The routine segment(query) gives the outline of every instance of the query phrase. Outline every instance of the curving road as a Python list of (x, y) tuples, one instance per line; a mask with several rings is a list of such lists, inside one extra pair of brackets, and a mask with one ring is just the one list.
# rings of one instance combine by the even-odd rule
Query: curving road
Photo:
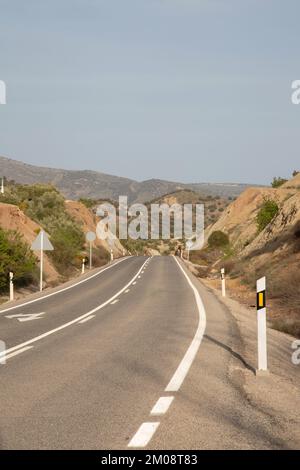
[[(64, 287), (25, 302), (8, 304), (0, 310), (0, 339), (6, 343), (6, 364), (0, 365), (0, 449), (126, 449), (131, 448), (174, 449), (268, 447), (275, 445), (263, 424), (258, 435), (260, 416), (253, 411), (236, 386), (228, 378), (227, 369), (232, 360), (239, 362), (228, 346), (237, 332), (231, 316), (220, 302), (190, 274), (176, 257), (129, 257), (116, 262)], [(278, 442), (275, 446), (282, 447), (284, 443)]]

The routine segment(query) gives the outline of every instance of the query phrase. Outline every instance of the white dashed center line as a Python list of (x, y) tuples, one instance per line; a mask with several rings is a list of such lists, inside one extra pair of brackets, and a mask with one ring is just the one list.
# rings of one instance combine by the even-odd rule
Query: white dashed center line
[(174, 398), (174, 396), (168, 396), (164, 397), (160, 397), (152, 409), (150, 414), (153, 415), (160, 415), (165, 414), (168, 410)]
[(111, 306), (112, 305), (116, 303), (119, 302), (119, 299), (115, 299), (115, 300), (111, 302)]
[[(198, 290), (190, 279), (181, 265), (174, 256), (174, 259), (181, 271), (193, 292), (199, 315), (198, 326), (194, 337), (181, 362), (167, 386), (165, 390), (167, 392), (177, 392), (180, 388), (195, 358), (202, 341), (206, 326), (206, 312), (200, 296)], [(150, 441), (159, 426), (160, 422), (145, 422), (140, 427), (129, 443), (127, 447), (145, 447)], [(152, 409), (150, 413), (151, 416), (163, 415), (167, 412), (175, 396), (166, 396), (164, 397), (160, 397)]]
[(158, 427), (160, 423), (158, 422), (147, 422), (142, 424), (136, 433), (131, 440), (128, 445), (128, 447), (145, 447), (151, 439)]

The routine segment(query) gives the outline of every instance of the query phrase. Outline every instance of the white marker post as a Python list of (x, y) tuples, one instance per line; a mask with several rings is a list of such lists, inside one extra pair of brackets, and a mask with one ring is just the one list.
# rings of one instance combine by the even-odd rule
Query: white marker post
[(13, 301), (14, 299), (14, 291), (13, 276), (13, 272), (9, 272), (9, 285), (10, 297), (10, 301)]
[(86, 273), (85, 272), (85, 260), (83, 257), (82, 262), (82, 274)]
[(47, 250), (47, 251), (51, 251), (54, 249), (46, 233), (42, 230), (41, 230), (31, 246), (32, 251), (40, 251), (40, 291), (44, 290), (43, 289), (43, 252)]
[(40, 291), (44, 290), (43, 289), (43, 257), (44, 239), (44, 233), (45, 232), (41, 231), (41, 239), (40, 256)]
[(266, 279), (267, 278), (263, 277), (257, 281), (257, 321), (258, 343), (258, 365), (257, 374), (259, 375), (260, 372), (265, 373), (267, 372), (267, 338), (266, 315)]
[(111, 261), (113, 261), (114, 257), (112, 248), (110, 251)]
[(94, 232), (90, 231), (91, 232), (87, 232), (86, 237), (86, 239), (89, 243), (89, 269), (92, 269), (92, 244), (96, 238), (96, 234)]
[(0, 189), (1, 194), (4, 194), (4, 178), (2, 178), (1, 181), (1, 191)]
[(189, 239), (186, 243), (187, 254), (187, 258), (188, 262), (190, 258), (190, 249), (192, 248), (193, 244), (194, 243), (190, 240)]
[(222, 296), (225, 297), (226, 295), (225, 273), (225, 268), (222, 268), (221, 271), (221, 278), (222, 292)]

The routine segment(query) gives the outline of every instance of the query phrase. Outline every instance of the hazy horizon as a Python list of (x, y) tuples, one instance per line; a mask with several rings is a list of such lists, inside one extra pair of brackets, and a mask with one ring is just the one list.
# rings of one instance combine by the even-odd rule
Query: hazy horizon
[(154, 178), (185, 183), (195, 182), (269, 184), (274, 176), (291, 177), (292, 170), (299, 170), (298, 136), (299, 132), (300, 106), (291, 105), (291, 82), (300, 78), (297, 47), (300, 4), (295, 0), (289, 0), (283, 5), (280, 0), (226, 0), (113, 0), (109, 3), (102, 0), (54, 0), (50, 3), (29, 0), (25, 3), (14, 0), (2, 0), (0, 24), (0, 79), (6, 82), (8, 104), (0, 106), (0, 155), (34, 165), (73, 170), (87, 169), (141, 181)]
[(106, 174), (110, 176), (114, 176), (122, 178), (130, 179), (137, 182), (142, 182), (153, 179), (154, 180), (161, 180), (178, 183), (191, 184), (196, 184), (200, 183), (207, 184), (221, 184), (219, 185), (226, 184), (249, 184), (258, 185), (257, 183), (249, 181), (250, 182), (243, 183), (236, 181), (219, 181), (221, 182), (213, 181), (196, 180), (186, 181), (176, 181), (166, 178), (162, 178), (158, 176), (144, 179), (140, 179), (132, 178), (129, 176), (125, 176), (121, 174), (103, 172), (100, 170), (81, 167), (83, 168), (71, 169), (66, 166), (55, 167), (47, 165), (39, 164), (34, 164), (13, 158), (9, 156), (1, 154), (0, 157), (2, 157), (33, 166), (57, 170), (68, 171), (91, 171)]

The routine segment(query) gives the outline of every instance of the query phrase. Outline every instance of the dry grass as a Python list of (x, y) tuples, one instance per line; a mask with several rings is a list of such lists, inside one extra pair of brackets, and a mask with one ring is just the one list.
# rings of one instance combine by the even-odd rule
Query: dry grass
[(277, 319), (272, 322), (272, 327), (277, 330), (292, 335), (292, 336), (300, 338), (300, 319), (294, 318), (286, 318), (282, 317)]

